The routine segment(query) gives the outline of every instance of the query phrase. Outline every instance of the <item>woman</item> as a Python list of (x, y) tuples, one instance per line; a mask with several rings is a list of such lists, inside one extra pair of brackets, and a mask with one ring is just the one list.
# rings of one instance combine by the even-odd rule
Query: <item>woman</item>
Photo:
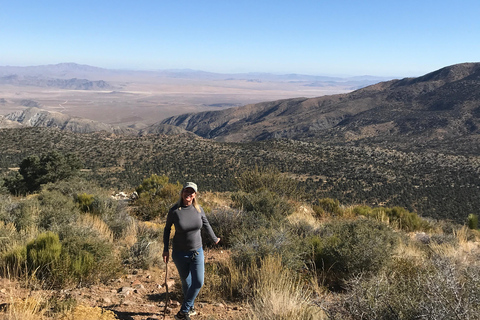
[(181, 192), (179, 201), (169, 210), (164, 231), (164, 244), (163, 259), (166, 264), (169, 259), (169, 243), (172, 224), (175, 226), (175, 234), (173, 238), (172, 251), (172, 258), (176, 266), (181, 279), (184, 298), (180, 311), (175, 315), (175, 319), (185, 319), (189, 320), (191, 315), (195, 314), (194, 301), (204, 283), (204, 257), (202, 245), (201, 230), (203, 226), (216, 245), (220, 240), (214, 233), (207, 219), (203, 210), (196, 201), (197, 185), (192, 182), (187, 182)]

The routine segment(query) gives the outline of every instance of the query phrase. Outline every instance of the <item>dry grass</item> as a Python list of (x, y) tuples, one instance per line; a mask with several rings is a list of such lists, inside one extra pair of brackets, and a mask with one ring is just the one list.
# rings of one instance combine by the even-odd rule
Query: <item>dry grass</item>
[(293, 225), (303, 222), (315, 228), (319, 227), (320, 225), (319, 221), (315, 218), (313, 209), (309, 206), (305, 204), (301, 205), (298, 205), (295, 210), (294, 213), (287, 217), (287, 220)]
[(281, 258), (277, 257), (268, 257), (263, 260), (260, 268), (255, 270), (256, 276), (256, 282), (254, 290), (254, 296), (251, 303), (251, 311), (246, 318), (253, 320), (294, 320), (296, 319), (300, 320), (328, 319), (320, 308), (311, 304), (312, 292), (308, 289), (305, 286), (296, 275), (282, 266)]
[(112, 311), (103, 309), (99, 307), (89, 307), (81, 305), (75, 307), (72, 311), (67, 314), (63, 315), (59, 320), (93, 320), (91, 319), (100, 320), (116, 320), (118, 319)]
[(5, 313), (0, 314), (0, 319), (5, 320), (38, 320), (45, 319), (46, 307), (47, 303), (45, 298), (40, 295), (30, 296), (23, 299), (16, 297), (12, 295), (10, 298), (11, 301), (6, 308)]
[(79, 226), (91, 229), (96, 231), (100, 238), (101, 238), (109, 242), (113, 242), (114, 237), (113, 233), (109, 227), (102, 219), (97, 216), (86, 214), (81, 216), (77, 223), (78, 225)]

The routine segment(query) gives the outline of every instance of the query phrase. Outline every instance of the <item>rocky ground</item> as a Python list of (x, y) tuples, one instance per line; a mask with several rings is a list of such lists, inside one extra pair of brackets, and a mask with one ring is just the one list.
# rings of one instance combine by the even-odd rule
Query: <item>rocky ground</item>
[[(133, 270), (120, 278), (111, 280), (106, 284), (67, 290), (34, 292), (25, 288), (22, 284), (5, 279), (1, 279), (0, 290), (0, 306), (6, 306), (12, 302), (12, 297), (19, 298), (30, 296), (37, 294), (44, 296), (55, 297), (59, 301), (75, 301), (79, 305), (91, 307), (100, 307), (104, 309), (113, 311), (119, 320), (138, 320), (173, 319), (180, 308), (181, 297), (178, 274), (174, 265), (171, 261), (168, 265), (168, 276), (167, 283), (169, 291), (169, 302), (164, 316), (166, 295), (165, 276), (165, 269), (152, 268), (151, 270)], [(227, 319), (237, 319), (248, 310), (243, 306), (230, 304), (223, 301), (208, 302), (197, 299), (196, 306), (197, 314), (192, 319), (204, 320)], [(206, 259), (210, 261), (220, 259), (223, 253), (222, 251), (206, 251)]]

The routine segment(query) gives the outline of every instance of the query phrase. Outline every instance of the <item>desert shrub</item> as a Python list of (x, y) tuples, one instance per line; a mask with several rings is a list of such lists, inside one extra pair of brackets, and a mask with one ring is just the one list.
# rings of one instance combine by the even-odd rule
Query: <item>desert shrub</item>
[(461, 265), (445, 257), (436, 256), (432, 259), (420, 262), (402, 258), (387, 266), (376, 277), (370, 277), (364, 274), (350, 280), (348, 286), (348, 294), (344, 295), (340, 304), (330, 308), (334, 319), (432, 319), (477, 319), (480, 311), (480, 270), (478, 265)]
[(478, 228), (478, 215), (473, 214), (469, 214), (469, 215), (467, 219), (467, 224), (470, 229), (477, 230)]
[(1, 257), (1, 262), (2, 266), (1, 271), (3, 277), (15, 278), (19, 277), (25, 273), (27, 269), (27, 251), (25, 246), (18, 245), (3, 253)]
[(254, 283), (253, 296), (251, 300), (251, 310), (245, 318), (251, 320), (292, 320), (290, 319), (307, 320), (326, 319), (326, 316), (320, 308), (311, 304), (312, 292), (303, 285), (299, 276), (283, 266), (279, 257), (270, 257), (263, 258), (260, 265), (254, 272)]
[(271, 192), (288, 198), (297, 199), (304, 195), (304, 191), (298, 186), (298, 181), (288, 177), (280, 172), (276, 167), (270, 167), (262, 168), (255, 166), (254, 170), (245, 170), (238, 175), (235, 180), (236, 185), (239, 190), (245, 193), (256, 193), (263, 190), (267, 190)]
[(15, 223), (6, 223), (2, 221), (0, 221), (0, 251), (6, 251), (10, 249), (11, 249), (12, 245), (14, 245), (19, 235), (14, 224)]
[[(236, 209), (224, 208), (219, 209), (215, 209), (206, 214), (209, 222), (214, 230), (217, 237), (221, 238), (221, 245), (227, 247), (231, 247), (233, 244), (233, 238), (235, 234), (244, 232), (244, 226), (247, 224), (245, 220), (247, 216), (242, 210)], [(204, 236), (203, 239), (206, 239), (207, 247), (212, 244), (209, 241), (209, 237)]]
[(386, 263), (390, 260), (399, 241), (399, 235), (391, 230), (387, 225), (373, 220), (360, 219), (352, 221), (333, 221), (324, 225), (309, 239), (313, 254), (312, 260), (315, 264), (317, 269), (322, 273), (322, 277), (326, 282), (325, 284), (333, 288), (338, 288), (343, 282), (355, 274), (367, 272), (376, 272)]
[(75, 198), (76, 195), (84, 193), (88, 194), (97, 195), (107, 193), (106, 191), (97, 185), (94, 181), (90, 180), (77, 176), (74, 176), (67, 179), (58, 181), (54, 183), (48, 183), (42, 186), (42, 191), (56, 191), (62, 194), (71, 198)]
[(178, 199), (182, 187), (180, 183), (173, 184), (169, 182), (169, 178), (165, 176), (160, 176), (153, 174), (148, 178), (144, 179), (141, 185), (136, 188), (139, 197), (135, 202), (136, 207), (135, 210), (136, 216), (145, 221), (156, 219), (155, 218), (166, 215), (170, 208)]
[(52, 276), (52, 271), (53, 271), (62, 251), (62, 247), (58, 235), (52, 232), (46, 232), (41, 234), (35, 239), (26, 245), (26, 254), (27, 264), (29, 272), (35, 274), (35, 277), (42, 280), (46, 279)]
[(389, 221), (390, 221), (388, 216), (383, 208), (373, 208), (366, 206), (356, 206), (353, 208), (353, 212), (358, 216), (359, 215), (374, 219), (378, 221), (389, 223)]
[(258, 216), (273, 220), (282, 220), (294, 212), (294, 207), (286, 198), (281, 196), (276, 193), (266, 190), (262, 190), (250, 193), (240, 192), (236, 192), (232, 194), (233, 207), (245, 210), (244, 211), (255, 213)]
[(80, 214), (80, 211), (76, 205), (72, 197), (67, 196), (57, 191), (50, 191), (44, 190), (39, 194), (38, 199), (41, 208), (39, 216), (38, 226), (43, 229), (58, 232), (65, 226), (74, 223), (78, 218)]
[(260, 264), (260, 261), (266, 257), (276, 255), (281, 257), (284, 266), (293, 270), (299, 270), (304, 266), (305, 252), (300, 239), (293, 234), (289, 228), (280, 226), (274, 228), (262, 226), (257, 228), (246, 230), (241, 233), (235, 233), (232, 243), (232, 254), (235, 262), (246, 267), (253, 263)]
[(414, 212), (410, 212), (404, 208), (398, 207), (389, 208), (385, 208), (381, 207), (373, 208), (366, 206), (357, 206), (353, 208), (353, 212), (357, 215), (360, 215), (375, 219), (375, 220), (389, 223), (392, 226), (399, 229), (404, 230), (408, 232), (422, 230), (426, 231), (431, 229), (431, 224), (427, 220), (423, 219)]
[(391, 208), (385, 208), (385, 211), (390, 220), (390, 223), (394, 223), (400, 229), (404, 230), (408, 232), (419, 230), (424, 230), (429, 228), (428, 224), (420, 217), (414, 212), (410, 212), (404, 208), (398, 207)]
[(135, 218), (130, 215), (127, 210), (127, 205), (123, 202), (117, 202), (109, 198), (104, 204), (103, 208), (106, 208), (102, 211), (101, 216), (102, 220), (107, 224), (112, 231), (114, 235), (115, 239), (119, 239), (125, 232), (130, 226), (134, 222)]
[(163, 251), (163, 231), (160, 227), (147, 225), (144, 223), (139, 223), (137, 226), (137, 241), (130, 249), (130, 253), (128, 260), (131, 266), (135, 268), (149, 269), (150, 267), (163, 264), (163, 259), (162, 255)]
[(104, 239), (97, 237), (93, 231), (89, 236), (86, 230), (75, 230), (79, 232), (72, 231), (67, 237), (62, 239), (63, 246), (61, 263), (58, 267), (55, 274), (54, 284), (60, 287), (71, 284), (82, 285), (94, 284), (100, 282), (104, 282), (116, 276), (121, 271), (121, 262), (115, 249), (114, 244)]
[(40, 211), (38, 200), (34, 199), (31, 199), (20, 202), (17, 203), (11, 206), (10, 216), (11, 220), (15, 225), (15, 226), (18, 231), (22, 230), (26, 230), (35, 226), (36, 226)]
[(333, 216), (337, 216), (341, 214), (342, 210), (342, 209), (338, 200), (329, 198), (325, 198), (323, 199), (319, 199), (312, 207), (316, 216), (321, 217), (325, 216), (326, 215)]
[[(244, 301), (253, 296), (253, 289), (252, 266), (248, 266), (238, 265), (230, 256), (226, 259), (207, 261), (205, 265), (205, 277), (209, 280), (205, 282), (199, 296), (202, 300), (213, 301), (225, 300), (230, 301)], [(256, 263), (253, 268), (257, 268)]]
[(82, 212), (91, 212), (92, 210), (92, 205), (94, 201), (94, 195), (90, 194), (88, 194), (84, 192), (84, 193), (79, 194), (75, 197), (75, 201)]

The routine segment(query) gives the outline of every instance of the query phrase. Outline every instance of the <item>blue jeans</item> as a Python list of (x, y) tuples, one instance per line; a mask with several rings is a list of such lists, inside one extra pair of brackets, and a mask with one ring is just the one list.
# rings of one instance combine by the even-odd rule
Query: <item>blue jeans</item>
[(203, 249), (201, 248), (195, 251), (172, 251), (172, 258), (176, 266), (182, 283), (182, 287), (184, 298), (184, 300), (180, 310), (186, 313), (193, 307), (195, 299), (204, 283), (204, 256)]

